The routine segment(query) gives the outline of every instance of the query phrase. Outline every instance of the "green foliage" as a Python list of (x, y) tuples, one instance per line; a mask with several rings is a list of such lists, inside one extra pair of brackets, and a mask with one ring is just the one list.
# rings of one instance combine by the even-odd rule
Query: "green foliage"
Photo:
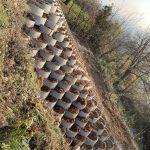
[(1, 0), (0, 3), (0, 29), (6, 28), (7, 27), (9, 22), (9, 18), (7, 12), (2, 4)]
[(4, 129), (0, 129), (3, 131), (1, 131), (0, 140), (0, 148), (3, 150), (18, 150), (22, 149), (25, 150), (29, 150), (29, 146), (28, 142), (29, 142), (27, 137), (29, 136), (25, 134), (27, 134), (28, 126), (25, 121), (19, 125), (13, 125), (6, 128), (6, 126)]
[[(64, 12), (67, 18), (67, 20), (69, 24), (72, 29), (75, 29), (80, 32), (77, 33), (80, 34), (86, 33), (92, 26), (93, 21), (90, 18), (90, 16), (88, 12), (84, 10), (84, 8), (75, 1), (71, 1), (67, 6), (62, 5), (64, 10)], [(81, 32), (82, 30), (82, 33)]]
[(103, 57), (103, 55), (107, 55), (107, 56), (113, 52), (117, 47), (117, 41), (120, 33), (121, 35), (122, 31), (122, 30), (119, 24), (120, 23), (115, 22), (110, 19), (112, 12), (112, 6), (106, 6), (104, 7), (98, 11), (97, 16), (96, 14), (95, 22), (92, 27), (88, 34), (90, 33), (88, 40), (89, 46), (93, 52), (101, 57)]

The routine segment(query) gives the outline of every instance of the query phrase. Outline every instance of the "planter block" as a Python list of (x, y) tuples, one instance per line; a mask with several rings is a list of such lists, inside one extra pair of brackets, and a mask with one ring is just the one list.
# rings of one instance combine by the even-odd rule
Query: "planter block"
[(44, 81), (44, 85), (45, 85), (51, 89), (53, 89), (57, 86), (58, 82), (52, 82), (47, 79), (45, 80)]
[(51, 72), (49, 71), (47, 71), (43, 69), (38, 69), (37, 72), (38, 75), (44, 78), (48, 78)]
[(42, 91), (40, 93), (40, 97), (41, 99), (45, 99), (49, 94), (50, 91), (46, 92)]
[(34, 4), (30, 4), (29, 7), (30, 5), (30, 13), (33, 14), (38, 15), (36, 16), (42, 17), (44, 12), (44, 10)]
[(71, 103), (67, 103), (61, 100), (60, 99), (57, 103), (58, 106), (60, 106), (66, 110), (67, 109), (70, 107)]

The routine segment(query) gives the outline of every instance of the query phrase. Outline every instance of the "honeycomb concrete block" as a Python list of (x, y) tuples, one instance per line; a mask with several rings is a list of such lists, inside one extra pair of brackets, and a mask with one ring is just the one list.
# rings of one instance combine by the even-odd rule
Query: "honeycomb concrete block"
[(56, 1), (52, 0), (42, 1), (37, 1), (39, 2), (29, 3), (30, 9), (27, 15), (25, 30), (26, 34), (30, 37), (31, 47), (35, 48), (33, 53), (32, 51), (32, 56), (34, 56), (35, 62), (35, 69), (38, 75), (43, 78), (43, 84), (41, 88), (40, 96), (46, 106), (52, 111), (55, 118), (59, 123), (59, 126), (65, 139), (72, 149), (96, 150), (100, 149), (107, 149), (109, 150), (114, 148), (114, 143), (109, 130), (106, 125), (106, 119), (104, 119), (102, 109), (98, 105), (98, 100), (95, 96), (94, 92), (92, 88), (92, 83), (86, 72), (80, 65), (77, 61), (76, 51), (76, 47), (74, 45), (74, 41), (68, 29), (66, 21), (60, 6), (57, 0)]

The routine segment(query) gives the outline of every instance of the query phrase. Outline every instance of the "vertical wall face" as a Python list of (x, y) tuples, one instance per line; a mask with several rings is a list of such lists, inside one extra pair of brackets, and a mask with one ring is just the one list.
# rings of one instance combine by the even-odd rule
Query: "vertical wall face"
[(31, 53), (35, 60), (35, 69), (39, 77), (43, 77), (43, 84), (41, 88), (40, 97), (44, 102), (49, 109), (52, 110), (55, 117), (58, 122), (64, 136), (72, 148), (77, 149), (75, 148), (86, 149), (101, 150), (106, 149), (108, 150), (115, 149), (114, 139), (111, 135), (107, 124), (105, 118), (97, 104), (97, 100), (91, 87), (90, 80), (85, 74), (83, 69), (79, 65), (77, 62), (75, 53), (76, 49), (74, 47), (71, 37), (67, 28), (67, 24), (64, 16), (60, 6), (58, 2), (54, 0), (47, 0), (43, 1), (38, 0), (36, 1), (28, 3), (30, 9), (27, 15), (26, 24), (24, 29), (27, 35), (30, 37), (31, 45), (34, 49)]

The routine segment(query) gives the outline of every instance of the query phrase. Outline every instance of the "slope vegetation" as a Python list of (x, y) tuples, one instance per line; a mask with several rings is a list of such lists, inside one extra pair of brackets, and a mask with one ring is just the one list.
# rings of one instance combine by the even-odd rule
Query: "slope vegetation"
[(27, 44), (27, 40), (21, 32), (21, 26), (24, 21), (23, 16), (27, 8), (26, 5), (26, 1), (18, 0), (1, 0), (0, 3), (0, 62), (1, 60), (0, 69), (0, 132), (0, 149), (5, 150), (14, 150), (43, 149), (49, 149), (53, 150), (68, 149), (64, 141), (59, 129), (52, 116), (50, 111), (46, 109), (37, 97), (37, 94), (40, 88), (41, 82), (37, 77), (32, 66), (34, 62), (29, 53), (29, 49)]

